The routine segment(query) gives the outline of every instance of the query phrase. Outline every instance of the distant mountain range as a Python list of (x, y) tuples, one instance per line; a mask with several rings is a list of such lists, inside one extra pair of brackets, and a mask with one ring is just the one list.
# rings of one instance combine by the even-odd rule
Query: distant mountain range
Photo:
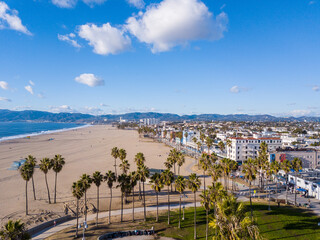
[(277, 117), (269, 115), (258, 115), (236, 114), (227, 115), (213, 114), (187, 115), (183, 115), (181, 116), (176, 114), (166, 113), (144, 112), (145, 113), (138, 112), (115, 115), (110, 114), (106, 115), (94, 116), (95, 115), (76, 113), (54, 113), (42, 111), (29, 110), (21, 111), (13, 111), (4, 109), (0, 109), (0, 122), (16, 121), (33, 121), (42, 122), (46, 121), (53, 122), (76, 122), (81, 123), (100, 122), (105, 121), (106, 118), (109, 121), (116, 121), (120, 119), (120, 118), (130, 120), (138, 120), (144, 118), (156, 118), (162, 121), (213, 121), (261, 121), (265, 122), (272, 121), (270, 122), (282, 121), (307, 121), (320, 122), (320, 117), (297, 117), (299, 118), (291, 117)]

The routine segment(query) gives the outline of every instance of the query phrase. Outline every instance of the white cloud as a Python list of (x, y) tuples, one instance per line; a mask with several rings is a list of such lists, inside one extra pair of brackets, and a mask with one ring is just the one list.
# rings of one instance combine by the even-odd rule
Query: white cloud
[(11, 10), (7, 4), (5, 2), (1, 1), (0, 2), (0, 29), (5, 28), (7, 28), (21, 32), (28, 35), (32, 35), (30, 31), (23, 25), (21, 20), (18, 16), (18, 11), (14, 10)]
[(72, 46), (76, 48), (80, 48), (81, 47), (76, 40), (72, 39), (76, 37), (74, 33), (69, 33), (71, 34), (62, 35), (58, 34), (58, 38), (60, 41), (64, 41), (72, 45)]
[(77, 112), (73, 110), (70, 106), (66, 105), (62, 105), (57, 107), (51, 106), (50, 109), (52, 112), (60, 113), (63, 112), (72, 113)]
[[(61, 8), (71, 8), (75, 7), (78, 1), (79, 0), (52, 0), (52, 3), (57, 6)], [(84, 3), (91, 7), (93, 7), (95, 5), (102, 4), (107, 0), (82, 0)]]
[(144, 8), (145, 4), (144, 0), (127, 0), (129, 4), (130, 4), (139, 9), (140, 9)]
[(126, 27), (130, 32), (132, 34), (137, 37), (139, 41), (151, 45), (152, 52), (159, 52), (168, 51), (178, 45), (184, 45), (190, 41), (197, 40), (217, 40), (223, 37), (223, 33), (227, 30), (226, 27), (228, 20), (227, 15), (223, 12), (214, 17), (205, 4), (199, 0), (164, 0), (158, 4), (153, 4), (148, 6), (146, 12), (141, 12), (136, 16), (130, 17), (127, 21)]
[(318, 85), (316, 85), (312, 87), (312, 90), (317, 92), (318, 90), (319, 92), (320, 88)]
[(299, 117), (303, 116), (307, 116), (314, 115), (314, 113), (310, 110), (305, 110), (298, 109), (294, 110), (290, 112), (289, 113), (290, 116)]
[(80, 25), (78, 33), (80, 37), (88, 41), (90, 46), (94, 47), (94, 52), (101, 55), (116, 54), (130, 48), (131, 44), (130, 38), (126, 35), (125, 35), (123, 30), (113, 27), (109, 23), (105, 23), (100, 27), (94, 24), (90, 24)]
[(2, 101), (11, 102), (12, 100), (4, 97), (0, 97), (0, 101)]
[(37, 94), (38, 97), (42, 99), (46, 98), (44, 97), (46, 96), (42, 93)]
[(111, 106), (103, 103), (98, 104), (103, 107), (109, 107)]
[(230, 88), (230, 92), (235, 93), (239, 93), (240, 91), (240, 90), (239, 86), (234, 86)]
[(57, 6), (63, 8), (71, 8), (75, 7), (76, 3), (77, 5), (77, 0), (52, 0), (52, 3)]
[(75, 78), (75, 81), (89, 86), (91, 87), (100, 86), (104, 85), (104, 80), (98, 77), (93, 74), (87, 73), (85, 73)]
[(25, 90), (29, 92), (29, 93), (33, 95), (34, 94), (32, 86), (28, 85), (26, 87), (25, 85)]
[(34, 82), (30, 80), (29, 83), (30, 85), (34, 86), (36, 84)]
[(3, 90), (8, 90), (9, 88), (9, 87), (8, 83), (4, 81), (0, 81), (0, 88), (5, 89)]

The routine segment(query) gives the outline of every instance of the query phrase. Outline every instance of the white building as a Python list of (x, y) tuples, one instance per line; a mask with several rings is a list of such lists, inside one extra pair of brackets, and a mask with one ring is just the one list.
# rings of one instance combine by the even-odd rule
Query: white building
[(268, 151), (270, 152), (274, 151), (282, 146), (282, 140), (279, 138), (246, 138), (232, 137), (228, 139), (232, 140), (231, 141), (231, 146), (227, 146), (227, 158), (240, 162), (246, 161), (249, 158), (257, 158), (261, 143), (265, 141), (268, 146)]
[(147, 126), (154, 125), (158, 125), (159, 123), (159, 119), (151, 118), (143, 118), (145, 119), (140, 119), (140, 124)]

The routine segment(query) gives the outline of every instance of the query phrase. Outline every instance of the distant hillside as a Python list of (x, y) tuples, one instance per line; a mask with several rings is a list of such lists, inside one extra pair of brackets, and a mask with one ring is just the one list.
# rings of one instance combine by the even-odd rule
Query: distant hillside
[(110, 114), (106, 115), (96, 116), (88, 114), (74, 113), (55, 113), (40, 111), (31, 110), (19, 111), (13, 111), (4, 109), (0, 109), (0, 122), (17, 121), (36, 121), (41, 122), (45, 121), (56, 122), (69, 122), (88, 123), (93, 121), (97, 122), (102, 121), (106, 119), (109, 121), (117, 121), (121, 118), (129, 120), (138, 120), (142, 118), (156, 118), (162, 121), (182, 121), (186, 120), (193, 121), (258, 121), (265, 121), (263, 122), (272, 121), (272, 122), (279, 121), (309, 121), (320, 122), (320, 117), (301, 117), (297, 118), (291, 117), (285, 118), (281, 117), (277, 117), (269, 115), (255, 115), (237, 114), (229, 115), (211, 114), (189, 115), (185, 115), (181, 116), (176, 114), (148, 112), (144, 113), (138, 112), (115, 115)]

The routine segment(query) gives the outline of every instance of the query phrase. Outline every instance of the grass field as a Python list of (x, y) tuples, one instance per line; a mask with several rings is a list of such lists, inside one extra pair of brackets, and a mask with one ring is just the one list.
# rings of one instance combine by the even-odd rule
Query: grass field
[[(318, 226), (318, 222), (320, 222), (320, 218), (314, 215), (310, 210), (292, 207), (290, 206), (281, 206), (279, 209), (276, 205), (272, 205), (272, 210), (268, 212), (268, 206), (264, 203), (254, 203), (254, 215), (262, 235), (265, 239), (274, 240), (296, 240), (320, 240), (320, 226)], [(160, 222), (158, 223), (154, 222), (154, 217), (148, 219), (147, 223), (140, 221), (133, 223), (130, 222), (130, 216), (127, 216), (127, 222), (123, 223), (114, 223), (110, 225), (102, 224), (97, 228), (90, 224), (91, 225), (86, 233), (86, 239), (97, 239), (97, 236), (102, 235), (103, 233), (123, 230), (144, 229), (150, 229), (153, 225), (158, 235), (170, 237), (177, 239), (189, 240), (193, 239), (193, 209), (191, 208), (185, 210), (185, 220), (181, 222), (181, 229), (177, 229), (178, 223), (178, 211), (173, 211), (171, 214), (171, 224), (167, 226), (167, 216), (164, 212), (160, 217)], [(197, 231), (198, 239), (205, 239), (205, 211), (201, 208), (197, 208)], [(72, 238), (74, 235), (74, 229), (69, 228), (49, 238), (50, 239)], [(211, 239), (212, 233), (211, 229), (209, 229), (209, 239)]]

